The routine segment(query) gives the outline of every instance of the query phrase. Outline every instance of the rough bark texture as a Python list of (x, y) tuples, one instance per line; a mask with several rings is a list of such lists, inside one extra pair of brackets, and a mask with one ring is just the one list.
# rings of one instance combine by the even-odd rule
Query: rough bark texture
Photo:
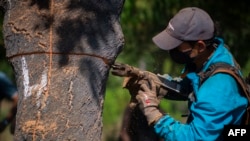
[(17, 124), (14, 137), (16, 141), (40, 141), (44, 140), (49, 141), (96, 141), (101, 140), (102, 126), (102, 113), (105, 89), (110, 67), (122, 49), (124, 41), (122, 31), (119, 22), (119, 17), (123, 4), (123, 0), (8, 0), (8, 9), (5, 13), (4, 26), (4, 38), (7, 56), (13, 65), (16, 77), (19, 93), (17, 120)]

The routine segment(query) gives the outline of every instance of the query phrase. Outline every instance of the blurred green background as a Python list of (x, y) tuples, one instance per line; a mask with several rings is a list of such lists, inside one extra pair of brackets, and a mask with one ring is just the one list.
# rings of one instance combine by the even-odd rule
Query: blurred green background
[[(165, 28), (168, 22), (173, 15), (182, 8), (189, 6), (197, 6), (207, 11), (211, 16), (219, 29), (218, 34), (225, 39), (225, 43), (227, 44), (242, 68), (245, 77), (250, 71), (250, 52), (249, 48), (250, 38), (250, 8), (249, 10), (250, 1), (244, 0), (237, 1), (233, 0), (222, 0), (218, 1), (211, 0), (207, 1), (203, 0), (125, 0), (125, 2), (120, 20), (125, 40), (125, 44), (123, 50), (119, 55), (117, 59), (118, 62), (126, 63), (136, 67), (156, 73), (162, 74), (167, 73), (174, 76), (178, 76), (182, 67), (171, 62), (167, 53), (156, 47), (151, 40), (153, 36)], [(122, 89), (122, 78), (116, 77), (111, 74), (110, 73), (106, 89), (103, 116), (103, 141), (117, 141), (118, 135), (120, 130), (121, 122), (124, 110), (130, 99), (128, 91), (126, 89)], [(186, 108), (186, 103), (163, 100), (161, 104), (164, 110), (180, 121), (186, 121), (181, 116), (181, 114), (185, 114)], [(2, 35), (0, 35), (0, 70), (5, 72), (10, 77), (14, 80), (13, 73), (9, 63), (5, 56), (4, 44)], [(12, 141), (8, 131), (0, 134), (0, 141)], [(1, 112), (8, 108), (8, 104), (1, 104)], [(4, 113), (3, 111), (0, 115), (0, 120)], [(1, 13), (0, 18), (3, 19), (3, 13)]]

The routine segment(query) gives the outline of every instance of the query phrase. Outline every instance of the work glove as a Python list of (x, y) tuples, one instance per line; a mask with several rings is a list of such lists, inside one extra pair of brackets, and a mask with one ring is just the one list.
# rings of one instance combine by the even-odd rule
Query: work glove
[(1, 121), (0, 124), (0, 133), (3, 132), (8, 125), (9, 124), (8, 120), (5, 119)]
[(114, 75), (122, 77), (143, 77), (144, 73), (144, 71), (143, 71), (138, 68), (130, 66), (126, 64), (118, 63), (116, 63), (112, 65), (112, 68), (111, 73)]
[(137, 98), (136, 100), (136, 95), (137, 95), (140, 89), (141, 85), (141, 84), (145, 83), (145, 80), (142, 80), (135, 77), (125, 77), (123, 83), (123, 88), (125, 88), (129, 91), (130, 97), (131, 95), (129, 106), (132, 109), (136, 108), (135, 107), (138, 103)]
[(129, 92), (131, 96), (131, 97), (130, 101), (129, 106), (132, 110), (138, 103), (136, 99), (136, 94), (137, 96), (141, 84), (147, 82), (144, 78), (145, 76), (144, 71), (141, 70), (137, 68), (128, 65), (126, 64), (116, 63), (112, 65), (112, 68), (111, 73), (116, 76), (124, 77), (124, 78), (123, 82), (122, 87), (127, 89)]
[(158, 121), (163, 115), (159, 110), (158, 108), (160, 101), (161, 100), (157, 98), (157, 91), (156, 85), (152, 80), (147, 81), (149, 82), (148, 84), (144, 83), (141, 85), (140, 90), (139, 90), (137, 95), (136, 98), (139, 104), (139, 107), (146, 117), (149, 125), (151, 125)]

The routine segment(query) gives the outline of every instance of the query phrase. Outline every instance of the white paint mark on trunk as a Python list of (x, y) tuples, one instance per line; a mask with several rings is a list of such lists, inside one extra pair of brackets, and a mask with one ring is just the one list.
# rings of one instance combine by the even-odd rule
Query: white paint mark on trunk
[(37, 104), (36, 102), (37, 107), (40, 107), (41, 103), (39, 99), (40, 99), (42, 94), (43, 90), (45, 90), (47, 83), (47, 70), (45, 70), (42, 75), (42, 79), (40, 83), (40, 84), (35, 85), (31, 87), (32, 91), (35, 90), (37, 91), (37, 95), (36, 100)]
[(29, 89), (29, 73), (27, 65), (25, 58), (26, 57), (22, 57), (21, 60), (22, 67), (22, 71), (24, 79), (23, 78), (24, 92), (24, 99), (26, 99), (26, 98), (31, 96), (31, 93)]
[(48, 70), (46, 68), (43, 72), (41, 78), (41, 82), (38, 84), (37, 84), (30, 86), (29, 78), (29, 74), (28, 67), (26, 62), (25, 57), (23, 57), (21, 58), (22, 68), (22, 74), (24, 78), (23, 77), (24, 93), (24, 99), (26, 99), (32, 95), (32, 93), (36, 94), (36, 100), (37, 104), (36, 102), (37, 107), (40, 107), (41, 103), (40, 101), (43, 91), (46, 91), (46, 86), (48, 82), (47, 79), (47, 74)]

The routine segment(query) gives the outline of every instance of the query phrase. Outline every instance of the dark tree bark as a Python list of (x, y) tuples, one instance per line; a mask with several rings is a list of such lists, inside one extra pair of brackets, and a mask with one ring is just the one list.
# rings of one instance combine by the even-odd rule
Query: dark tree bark
[(5, 13), (4, 24), (4, 38), (7, 56), (14, 68), (19, 94), (17, 118), (14, 140), (19, 141), (40, 141), (44, 140), (55, 141), (96, 141), (101, 140), (102, 126), (102, 113), (105, 89), (110, 67), (122, 49), (124, 42), (122, 31), (119, 22), (119, 18), (123, 4), (123, 0), (8, 0), (8, 8)]

